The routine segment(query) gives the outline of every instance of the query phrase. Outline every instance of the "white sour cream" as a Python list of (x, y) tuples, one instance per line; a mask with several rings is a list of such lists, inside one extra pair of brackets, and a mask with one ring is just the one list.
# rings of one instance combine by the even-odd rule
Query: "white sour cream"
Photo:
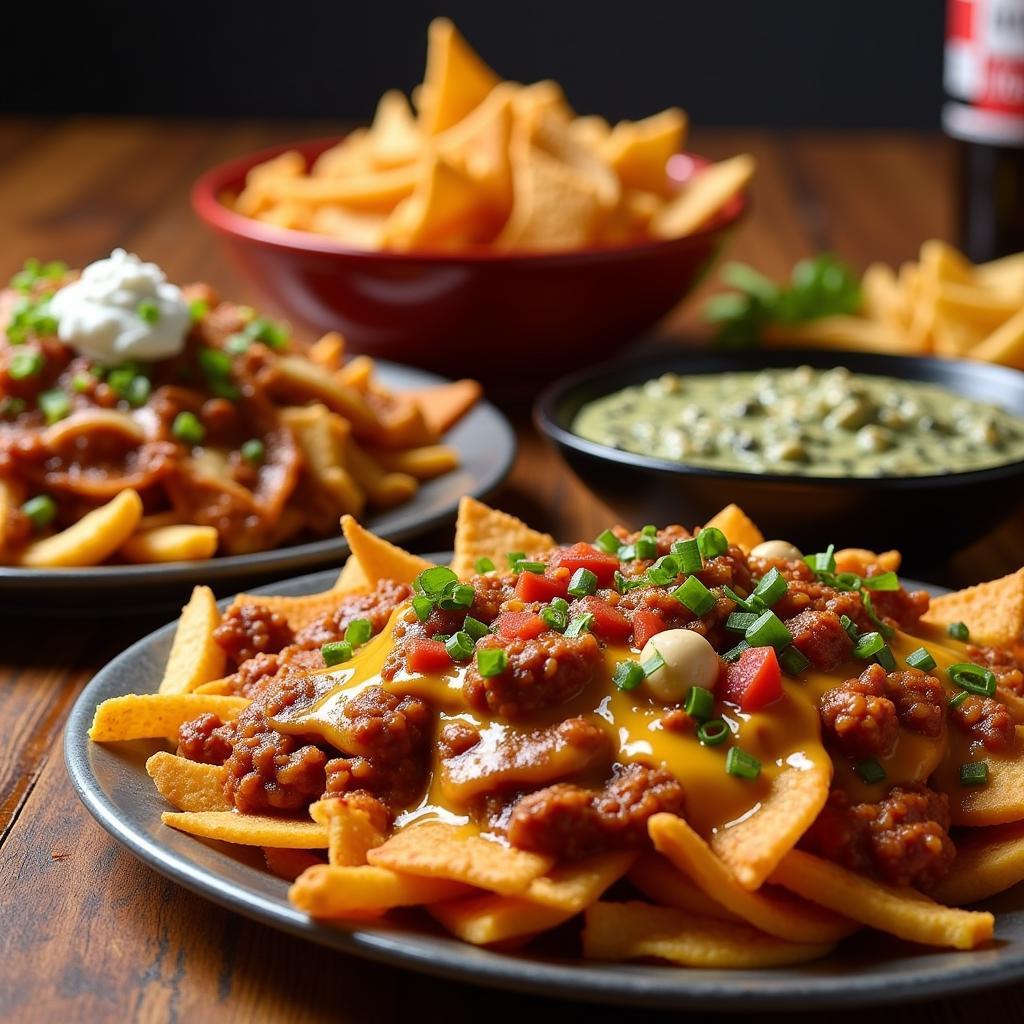
[(59, 321), (59, 339), (86, 357), (110, 365), (132, 360), (148, 362), (172, 357), (182, 352), (190, 323), (189, 306), (178, 287), (169, 283), (159, 267), (121, 249), (115, 249), (108, 259), (102, 259), (85, 267), (79, 279), (59, 290), (50, 301), (50, 309)]

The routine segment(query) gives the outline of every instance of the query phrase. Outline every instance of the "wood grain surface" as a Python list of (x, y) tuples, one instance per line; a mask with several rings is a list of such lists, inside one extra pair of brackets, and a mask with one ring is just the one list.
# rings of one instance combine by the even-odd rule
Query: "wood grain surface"
[[(613, 1008), (577, 1006), (438, 981), (347, 958), (257, 925), (193, 896), (137, 862), (95, 825), (72, 793), (60, 754), (61, 729), (69, 707), (92, 672), (159, 621), (109, 621), (98, 608), (95, 622), (4, 621), (0, 638), (0, 1019), (15, 1021), (352, 1021), (443, 1020), (451, 1024), (509, 1019), (615, 1021), (640, 1014)], [(0, 278), (6, 280), (30, 254), (81, 265), (121, 245), (161, 264), (174, 281), (209, 280), (231, 297), (262, 304), (245, 281), (235, 277), (189, 209), (188, 189), (199, 172), (219, 160), (279, 141), (329, 133), (337, 124), (72, 120), (0, 120)], [(751, 217), (735, 238), (731, 253), (781, 277), (796, 259), (825, 247), (861, 267), (874, 258), (896, 263), (914, 256), (923, 238), (950, 235), (952, 162), (942, 141), (931, 137), (794, 135), (725, 131), (696, 133), (693, 148), (715, 157), (747, 149), (760, 161)], [(513, 410), (522, 453), (498, 503), (561, 537), (591, 536), (612, 517), (533, 436), (525, 409)], [(877, 1024), (1022, 1019), (1022, 987), (870, 1013)], [(934, 573), (953, 585), (1007, 572), (1024, 561), (1024, 533), (1016, 525)], [(673, 318), (672, 327), (699, 333), (698, 298)], [(418, 541), (422, 551), (448, 547), (451, 534), (441, 530)], [(862, 1011), (829, 1014), (835, 1023), (863, 1021)], [(644, 1020), (669, 1020), (671, 1015), (643, 1012)]]

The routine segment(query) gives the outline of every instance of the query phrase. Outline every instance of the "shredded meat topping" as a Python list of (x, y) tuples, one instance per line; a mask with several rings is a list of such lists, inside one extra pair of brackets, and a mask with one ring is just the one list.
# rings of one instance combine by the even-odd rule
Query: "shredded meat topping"
[(293, 633), (285, 618), (277, 612), (261, 604), (244, 603), (230, 608), (212, 634), (216, 642), (225, 652), (233, 664), (238, 665), (261, 654), (275, 654), (294, 641)]

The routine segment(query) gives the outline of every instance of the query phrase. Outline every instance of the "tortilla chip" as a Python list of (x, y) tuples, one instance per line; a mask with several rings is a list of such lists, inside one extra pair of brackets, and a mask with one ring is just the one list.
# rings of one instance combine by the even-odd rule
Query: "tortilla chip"
[(458, 123), (483, 101), (501, 79), (479, 58), (448, 18), (434, 18), (428, 29), (428, 45), (427, 62), (419, 108), (420, 123), (426, 135), (435, 135)]
[(747, 553), (765, 540), (760, 530), (741, 508), (735, 504), (730, 504), (720, 511), (706, 523), (704, 527), (715, 527), (722, 531), (731, 544), (738, 546)]
[(524, 900), (572, 914), (578, 913), (597, 899), (611, 885), (626, 873), (636, 859), (636, 853), (629, 851), (600, 854), (579, 861), (558, 866), (548, 874), (535, 879), (523, 894)]
[(624, 121), (615, 125), (601, 149), (624, 186), (658, 194), (667, 198), (670, 194), (670, 185), (667, 173), (667, 163), (673, 155), (682, 151), (687, 124), (686, 114), (678, 108), (671, 108), (637, 122)]
[(352, 516), (342, 516), (341, 526), (346, 540), (367, 579), (375, 586), (380, 579), (391, 579), (399, 582), (412, 583), (419, 574), (432, 566), (430, 562), (411, 554), (366, 530)]
[(628, 880), (646, 896), (660, 905), (672, 907), (694, 915), (738, 922), (742, 919), (711, 898), (666, 858), (652, 851), (645, 852), (628, 873)]
[(115, 498), (88, 513), (68, 528), (51, 536), (29, 543), (18, 556), (18, 565), (36, 568), (95, 566), (102, 562), (120, 548), (136, 530), (143, 513), (142, 501), (136, 491), (129, 488), (120, 492)]
[(368, 136), (371, 158), (376, 166), (385, 169), (402, 166), (416, 160), (420, 152), (422, 141), (416, 121), (407, 99), (403, 93), (397, 90), (388, 90), (380, 97)]
[(929, 610), (923, 617), (924, 621), (944, 625), (955, 622), (964, 622), (969, 628), (972, 642), (1001, 647), (1011, 647), (1024, 639), (1024, 567), (1015, 573), (952, 593), (932, 598)]
[(380, 867), (369, 866), (343, 867), (320, 864), (309, 868), (295, 882), (289, 891), (289, 899), (301, 910), (317, 918), (343, 917), (355, 913), (386, 910), (393, 907), (429, 904), (466, 895), (473, 891), (469, 887), (447, 880), (402, 874)]
[(831, 778), (831, 764), (815, 763), (806, 769), (786, 768), (773, 781), (771, 790), (757, 811), (737, 824), (716, 833), (711, 840), (711, 849), (731, 870), (742, 886), (750, 890), (759, 888), (780, 861), (793, 847), (816, 818), (827, 800)]
[(345, 563), (331, 591), (337, 597), (356, 592), (371, 589), (371, 584), (357, 558), (351, 556)]
[(622, 187), (618, 177), (604, 156), (579, 142), (572, 133), (570, 120), (564, 113), (547, 107), (536, 112), (527, 128), (529, 140), (532, 144), (550, 155), (566, 167), (573, 169), (590, 182), (603, 210), (608, 212), (618, 205), (622, 194)]
[(928, 945), (970, 950), (992, 938), (994, 919), (992, 914), (944, 907), (913, 889), (888, 886), (852, 872), (840, 866), (802, 851), (792, 850), (780, 863), (770, 879), (811, 901), (862, 923), (904, 939)]
[(955, 825), (974, 826), (991, 826), (1024, 820), (1024, 727), (1017, 725), (1015, 744), (1007, 751), (999, 754), (983, 751), (978, 757), (988, 765), (988, 782), (978, 786), (964, 786), (960, 784), (958, 759), (947, 757), (939, 765), (932, 777), (932, 786), (949, 797), (951, 822)]
[(454, 556), (451, 567), (460, 578), (467, 578), (475, 572), (475, 563), (479, 558), (488, 557), (497, 565), (504, 565), (507, 552), (523, 551), (529, 554), (547, 551), (555, 546), (555, 540), (548, 534), (535, 531), (513, 515), (492, 509), (473, 498), (465, 496), (460, 501), (454, 541)]
[(898, 571), (902, 560), (901, 553), (897, 550), (891, 550), (877, 553), (867, 549), (857, 548), (846, 548), (835, 551), (836, 573), (853, 572), (859, 575), (865, 575), (868, 567), (876, 566), (884, 572), (893, 571)]
[(750, 154), (741, 154), (711, 165), (700, 172), (682, 186), (674, 197), (651, 219), (651, 231), (657, 237), (668, 239), (679, 238), (699, 230), (710, 221), (735, 197), (748, 185), (756, 170), (756, 162)]
[(332, 866), (357, 866), (366, 864), (368, 851), (383, 844), (387, 836), (366, 810), (341, 797), (323, 799), (309, 806), (312, 819), (328, 827), (328, 859)]
[(264, 847), (263, 851), (268, 870), (275, 875), (289, 882), (294, 882), (303, 872), (312, 867), (322, 865), (323, 861), (314, 854), (304, 850)]
[(199, 694), (130, 694), (105, 700), (97, 707), (89, 735), (93, 742), (109, 742), (174, 736), (182, 724), (206, 712), (216, 714), (224, 722), (235, 719), (249, 704), (249, 700), (242, 697)]
[(930, 894), (937, 900), (948, 905), (959, 906), (984, 900), (1008, 889), (1024, 880), (1024, 821), (996, 827), (974, 830), (956, 839), (957, 854), (951, 872)]
[(656, 849), (665, 856), (709, 895), (739, 917), (764, 932), (797, 943), (834, 943), (857, 929), (851, 921), (781, 891), (759, 890), (753, 893), (743, 887), (724, 863), (718, 859), (704, 840), (682, 819), (672, 814), (660, 813), (649, 818), (648, 830)]
[(482, 396), (482, 387), (476, 380), (462, 379), (448, 383), (403, 393), (414, 398), (421, 410), (428, 427), (439, 436), (444, 434), (470, 410)]
[(222, 621), (213, 591), (207, 586), (196, 586), (181, 613), (171, 649), (158, 692), (164, 694), (191, 692), (201, 684), (218, 679), (224, 675), (226, 664), (225, 652), (213, 637), (213, 631)]
[(514, 897), (486, 893), (482, 895), (437, 903), (428, 907), (428, 911), (450, 932), (465, 942), (481, 946), (491, 945), (549, 930), (572, 918), (575, 914)]
[(146, 761), (146, 770), (161, 795), (179, 811), (227, 811), (232, 808), (224, 795), (226, 772), (224, 766), (203, 764), (161, 750)]
[(327, 849), (327, 828), (315, 822), (258, 815), (239, 814), (233, 811), (176, 812), (164, 812), (161, 816), (162, 822), (174, 828), (202, 838), (223, 841), (239, 845), (303, 849)]
[(746, 925), (688, 914), (676, 909), (639, 902), (614, 903), (598, 902), (586, 910), (583, 938), (583, 954), (586, 959), (617, 961), (653, 958), (688, 967), (741, 969), (780, 966), (807, 962), (825, 956), (833, 947), (828, 944), (795, 944), (762, 933)]
[(330, 613), (337, 605), (344, 592), (333, 589), (312, 595), (290, 596), (248, 594), (238, 594), (231, 606), (254, 605), (261, 606), (282, 615), (294, 632)]
[(406, 827), (395, 834), (384, 844), (368, 852), (367, 859), (370, 864), (391, 869), (402, 873), (461, 882), (505, 895), (522, 895), (534, 880), (547, 872), (553, 864), (552, 858), (504, 846), (443, 822), (430, 821)]

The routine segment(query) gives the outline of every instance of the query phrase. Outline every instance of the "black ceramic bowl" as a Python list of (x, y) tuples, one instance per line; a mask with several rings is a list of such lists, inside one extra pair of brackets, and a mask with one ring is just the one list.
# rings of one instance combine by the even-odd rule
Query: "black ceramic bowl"
[(739, 504), (770, 538), (791, 539), (807, 551), (831, 543), (880, 549), (897, 547), (920, 562), (934, 563), (981, 536), (1018, 508), (1024, 495), (1024, 460), (980, 471), (928, 476), (869, 478), (817, 477), (718, 470), (623, 451), (580, 438), (570, 430), (574, 417), (586, 402), (671, 371), (684, 375), (806, 365), (822, 369), (843, 364), (853, 372), (934, 383), (966, 397), (995, 403), (1024, 418), (1024, 373), (994, 365), (964, 361), (813, 350), (682, 353), (652, 361), (614, 363), (582, 371), (558, 381), (542, 394), (533, 410), (537, 427), (557, 448), (576, 474), (629, 524), (678, 522), (698, 525), (731, 501)]

